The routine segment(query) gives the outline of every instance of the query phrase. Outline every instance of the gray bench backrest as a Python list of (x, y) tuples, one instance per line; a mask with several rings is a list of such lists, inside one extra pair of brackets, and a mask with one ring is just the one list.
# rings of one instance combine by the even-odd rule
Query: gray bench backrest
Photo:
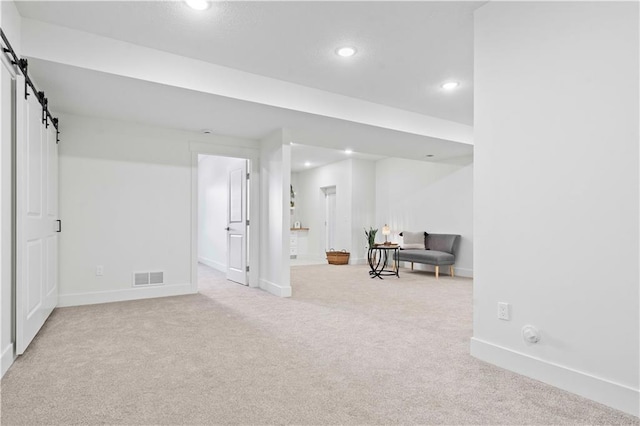
[(456, 255), (461, 236), (460, 235), (446, 234), (429, 234), (426, 238), (426, 247), (431, 250), (441, 251), (450, 253)]

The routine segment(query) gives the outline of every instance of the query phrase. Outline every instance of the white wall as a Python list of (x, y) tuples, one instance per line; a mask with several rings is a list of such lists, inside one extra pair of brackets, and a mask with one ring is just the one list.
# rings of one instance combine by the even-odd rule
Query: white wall
[[(14, 275), (12, 243), (13, 235), (13, 216), (12, 197), (13, 193), (12, 160), (13, 155), (12, 142), (12, 127), (13, 115), (12, 86), (10, 74), (3, 69), (0, 91), (0, 138), (0, 233), (1, 237), (0, 250), (0, 377), (6, 372), (13, 362), (15, 355), (14, 347), (15, 339), (13, 332), (15, 326), (13, 312), (14, 289), (12, 284)], [(13, 48), (20, 54), (21, 49), (20, 36), (20, 18), (14, 3), (10, 1), (2, 1), (0, 5), (0, 24)]]
[[(638, 3), (586, 2), (491, 2), (475, 12), (475, 198), (474, 331), (472, 354), (482, 359), (638, 415), (639, 385), (639, 140), (639, 58)], [(528, 323), (540, 329), (541, 341), (534, 345), (524, 344), (520, 329)], [(497, 320), (497, 302), (511, 303), (511, 321)]]
[(204, 155), (199, 158), (198, 173), (198, 261), (226, 273), (227, 267), (227, 232), (224, 228), (228, 226), (227, 204), (229, 191), (228, 179), (229, 169), (235, 166), (239, 167), (247, 160), (227, 157)]
[(376, 162), (364, 160), (354, 159), (351, 160), (352, 174), (352, 197), (351, 228), (350, 263), (366, 263), (367, 257), (368, 244), (364, 232), (364, 228), (377, 225), (375, 218), (376, 204), (378, 199), (376, 193)]
[[(192, 238), (192, 156), (189, 141), (200, 141), (218, 145), (256, 146), (256, 142), (218, 136), (207, 136), (128, 123), (69, 115), (61, 115), (60, 170), (60, 214), (64, 225), (60, 239), (60, 306), (177, 294), (192, 292), (192, 284), (197, 277), (192, 276), (191, 260)], [(132, 289), (132, 272), (137, 271), (157, 271), (165, 271), (165, 282), (164, 286)], [(95, 276), (96, 265), (104, 265), (104, 276)]]
[(22, 37), (21, 33), (22, 29), (22, 19), (17, 9), (14, 1), (10, 0), (0, 2), (0, 21), (3, 31), (7, 37), (13, 48), (18, 54), (21, 57), (23, 53), (22, 50)]
[[(399, 233), (403, 231), (424, 231), (432, 233), (460, 234), (461, 240), (455, 266), (456, 275), (473, 277), (473, 166), (455, 165), (421, 161), (391, 158), (376, 161), (376, 223), (379, 230), (378, 240), (383, 240), (381, 232), (382, 226), (386, 223), (390, 226), (391, 232), (389, 239), (393, 241), (400, 241)], [(415, 269), (433, 270), (433, 266), (416, 264)]]
[(291, 296), (289, 261), (290, 193), (291, 171), (291, 155), (290, 138), (286, 129), (280, 129), (260, 141), (261, 152), (260, 157), (261, 194), (260, 205), (261, 220), (260, 235), (260, 287), (273, 294), (283, 297)]

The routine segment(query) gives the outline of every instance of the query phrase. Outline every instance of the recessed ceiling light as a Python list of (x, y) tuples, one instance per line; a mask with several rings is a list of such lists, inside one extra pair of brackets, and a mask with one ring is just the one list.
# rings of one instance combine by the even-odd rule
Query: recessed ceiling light
[(201, 11), (204, 10), (208, 9), (210, 6), (210, 1), (206, 0), (185, 0), (186, 4), (193, 9)]
[(304, 163), (305, 167), (308, 167), (312, 164), (308, 161), (307, 161)]
[(209, 134), (213, 133), (212, 130), (208, 129), (203, 129), (201, 132), (204, 134)]
[(434, 155), (432, 154), (427, 154), (426, 157), (434, 157)]
[(345, 149), (345, 153), (348, 154), (352, 154), (353, 152), (353, 150), (348, 148), (349, 149)]
[(442, 84), (441, 87), (446, 90), (451, 90), (456, 88), (459, 86), (459, 82), (454, 81), (450, 81)]
[(357, 51), (355, 47), (345, 46), (346, 47), (341, 47), (337, 49), (336, 50), (336, 54), (342, 57), (350, 57), (355, 55)]

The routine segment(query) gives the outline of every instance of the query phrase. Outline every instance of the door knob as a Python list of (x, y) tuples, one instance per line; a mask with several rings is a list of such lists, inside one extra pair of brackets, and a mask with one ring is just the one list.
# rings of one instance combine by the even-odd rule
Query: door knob
[(230, 231), (230, 227), (226, 227), (225, 229), (226, 231)]

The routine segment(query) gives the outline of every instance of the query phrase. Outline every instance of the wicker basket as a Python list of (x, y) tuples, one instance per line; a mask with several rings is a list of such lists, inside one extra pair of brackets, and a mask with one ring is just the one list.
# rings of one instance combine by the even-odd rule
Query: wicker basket
[(329, 264), (342, 265), (348, 264), (350, 253), (345, 250), (339, 251), (330, 250), (326, 252), (327, 259)]

